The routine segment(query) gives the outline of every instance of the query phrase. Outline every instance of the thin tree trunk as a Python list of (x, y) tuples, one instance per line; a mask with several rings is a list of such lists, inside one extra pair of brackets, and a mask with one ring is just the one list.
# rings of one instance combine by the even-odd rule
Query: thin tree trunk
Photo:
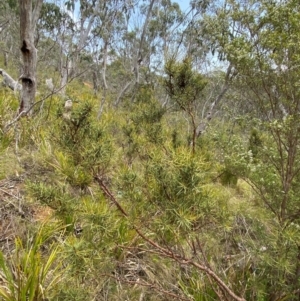
[(296, 260), (296, 267), (295, 276), (294, 285), (296, 290), (298, 289), (298, 291), (296, 292), (297, 300), (300, 301), (300, 288), (299, 290), (298, 288), (300, 276), (300, 245), (298, 245), (298, 252)]
[(6, 69), (8, 65), (8, 55), (7, 51), (4, 51), (3, 53), (4, 65)]
[(142, 49), (144, 42), (145, 38), (146, 30), (148, 26), (149, 21), (152, 14), (153, 7), (156, 0), (151, 0), (147, 13), (147, 15), (144, 23), (142, 32), (140, 40), (139, 46), (136, 57), (135, 62), (134, 68), (135, 74), (135, 78), (136, 84), (138, 84), (140, 79), (139, 73), (139, 69), (140, 65), (144, 58), (143, 54)]
[(227, 70), (227, 72), (225, 78), (225, 82), (220, 93), (216, 98), (211, 104), (209, 110), (206, 115), (205, 119), (199, 124), (196, 130), (196, 136), (198, 137), (205, 131), (208, 124), (212, 118), (214, 111), (215, 107), (219, 104), (225, 95), (228, 90), (229, 89), (231, 80), (237, 75), (237, 73), (234, 69), (232, 72), (233, 67), (230, 65)]
[(137, 52), (134, 58), (133, 67), (135, 78), (127, 82), (126, 84), (120, 93), (116, 101), (115, 102), (115, 107), (116, 105), (117, 107), (120, 102), (126, 91), (130, 88), (131, 84), (135, 85), (139, 84), (140, 80), (140, 77), (139, 68), (144, 58), (143, 54), (142, 49), (144, 43), (146, 32), (147, 27), (149, 23), (153, 8), (154, 4), (156, 0), (151, 0), (147, 13), (147, 14), (143, 27), (141, 35)]
[[(78, 76), (77, 75), (77, 67), (79, 60), (80, 54), (84, 48), (90, 33), (95, 17), (95, 12), (91, 17), (88, 22), (87, 28), (84, 28), (84, 25), (87, 19), (87, 17), (81, 19), (81, 23), (80, 32), (79, 42), (75, 50), (70, 52), (67, 56), (65, 61), (65, 63), (63, 58), (64, 56), (63, 46), (61, 46), (61, 54), (62, 58), (61, 69), (60, 94), (63, 96), (65, 96), (67, 84), (70, 79), (70, 78)], [(83, 14), (81, 11), (81, 15)]]
[(99, 70), (98, 63), (95, 67), (95, 70), (93, 72), (93, 85), (94, 95), (96, 96), (99, 91), (99, 85), (98, 72), (98, 68)]
[(38, 19), (42, 4), (43, 0), (37, 0), (35, 6), (34, 10), (32, 12), (32, 0), (20, 0), (20, 30), (21, 50), (23, 61), (23, 70), (22, 74), (20, 78), (22, 85), (20, 105), (19, 109), (19, 113), (23, 113), (27, 115), (32, 114), (31, 109), (35, 99), (36, 89), (37, 84), (36, 79), (37, 51), (34, 44), (34, 35), (36, 23)]
[(121, 91), (118, 96), (117, 99), (114, 104), (117, 107), (118, 106), (121, 100), (125, 93), (129, 88), (133, 82), (133, 80), (130, 81), (126, 83), (126, 84)]
[(69, 76), (70, 78), (69, 74), (71, 73), (72, 67), (72, 63), (67, 56), (65, 63), (63, 65), (62, 63), (61, 72), (60, 89), (60, 93), (63, 97), (64, 96), (66, 92), (66, 87), (68, 82)]
[(104, 106), (106, 99), (107, 90), (108, 88), (106, 80), (106, 74), (107, 62), (108, 52), (107, 54), (108, 46), (108, 42), (107, 39), (104, 43), (103, 55), (102, 74), (103, 89), (102, 94), (100, 105), (98, 112), (97, 118), (100, 119), (101, 116), (104, 108)]
[(103, 58), (102, 73), (103, 87), (106, 91), (108, 88), (106, 80), (106, 73), (107, 65), (108, 49), (108, 41), (106, 40), (104, 44), (103, 54)]

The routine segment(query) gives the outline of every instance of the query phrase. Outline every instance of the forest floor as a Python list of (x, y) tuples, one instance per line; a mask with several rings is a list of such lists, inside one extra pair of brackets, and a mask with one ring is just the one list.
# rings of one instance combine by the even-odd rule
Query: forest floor
[(48, 207), (28, 202), (25, 198), (25, 192), (24, 185), (25, 178), (21, 176), (12, 176), (12, 177), (0, 180), (0, 249), (5, 253), (9, 253), (14, 249), (16, 237), (25, 238), (27, 231), (27, 227), (32, 224), (38, 222), (45, 222), (52, 214), (52, 210)]

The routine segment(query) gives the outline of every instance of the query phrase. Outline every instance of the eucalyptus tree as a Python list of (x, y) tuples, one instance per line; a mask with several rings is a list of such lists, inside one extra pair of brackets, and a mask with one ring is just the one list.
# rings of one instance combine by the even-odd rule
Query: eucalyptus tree
[(179, 28), (184, 22), (184, 14), (181, 9), (178, 3), (174, 2), (170, 0), (162, 0), (160, 4), (156, 6), (153, 14), (153, 18), (149, 25), (149, 31), (155, 38), (152, 45), (157, 49), (155, 55), (159, 57), (160, 60), (164, 60), (173, 50), (176, 46), (180, 37), (180, 32)]
[[(82, 0), (78, 1), (72, 0), (64, 2), (65, 8), (68, 13), (65, 17), (66, 21), (71, 14), (72, 18), (72, 22), (64, 23), (61, 26), (66, 29), (60, 31), (58, 40), (61, 46), (61, 80), (60, 85), (63, 95), (65, 92), (65, 88), (69, 79), (80, 75), (92, 69), (94, 74), (94, 79), (95, 87), (97, 90), (98, 74), (98, 70), (94, 70), (99, 62), (99, 56), (105, 57), (102, 65), (105, 71), (107, 60), (107, 50), (110, 43), (115, 21), (118, 22), (120, 16), (123, 12), (127, 5), (127, 1), (90, 1)], [(91, 66), (82, 70), (80, 69), (82, 57), (91, 57)], [(106, 90), (107, 87), (104, 70), (103, 82)], [(102, 48), (102, 53), (100, 53)]]
[[(8, 1), (8, 5), (2, 5), (6, 12), (10, 9), (10, 15), (14, 18), (19, 14), (19, 20), (20, 46), (22, 61), (23, 63), (20, 67), (21, 70), (19, 80), (21, 80), (21, 85), (3, 70), (1, 70), (1, 73), (4, 78), (4, 82), (11, 88), (20, 90), (21, 92), (19, 110), (19, 116), (28, 115), (32, 113), (32, 109), (35, 99), (37, 83), (36, 75), (37, 61), (37, 51), (35, 41), (36, 25), (38, 21), (43, 1), (44, 0), (38, 0), (34, 2), (31, 0), (18, 1)], [(14, 29), (14, 24), (8, 19), (3, 22), (3, 27), (7, 24), (11, 25)], [(6, 29), (12, 33), (13, 29), (10, 31), (9, 25)], [(3, 50), (8, 54), (9, 50)], [(7, 63), (6, 57), (5, 59), (6, 65)]]
[[(130, 55), (131, 65), (131, 72), (130, 78), (120, 92), (115, 103), (117, 106), (121, 99), (124, 95), (127, 90), (131, 87), (137, 86), (140, 82), (140, 67), (142, 63), (145, 58), (145, 42), (149, 23), (151, 19), (153, 11), (154, 3), (155, 5), (156, 0), (150, 0), (149, 5), (145, 5), (140, 7), (141, 13), (139, 17), (138, 22), (135, 26), (133, 31), (126, 33), (126, 42), (131, 42), (131, 51)], [(131, 23), (135, 20), (131, 19)], [(128, 22), (128, 26), (132, 26), (129, 24)]]
[(31, 114), (31, 109), (35, 99), (36, 87), (37, 83), (36, 76), (37, 54), (37, 50), (34, 43), (34, 37), (36, 25), (38, 20), (43, 0), (36, 0), (33, 10), (33, 0), (20, 0), (19, 4), (20, 6), (20, 30), (21, 50), (23, 61), (22, 75), (20, 77), (22, 85), (21, 96), (19, 111), (20, 114)]
[[(65, 2), (65, 6), (69, 14), (73, 15), (73, 22), (68, 23), (72, 26), (63, 26), (67, 30), (59, 33), (60, 37), (59, 37), (61, 49), (61, 64), (60, 69), (61, 75), (60, 86), (61, 92), (64, 96), (66, 90), (66, 86), (68, 82), (72, 77), (76, 75), (80, 54), (86, 49), (89, 37), (92, 27), (94, 23), (95, 16), (97, 12), (96, 5), (98, 5), (95, 0), (91, 2), (83, 0), (79, 2), (79, 7), (78, 14), (75, 13), (75, 1), (70, 0)], [(67, 33), (71, 30), (71, 35)]]
[(135, 8), (135, 10), (127, 20), (127, 30), (123, 35), (123, 42), (117, 49), (119, 56), (127, 70), (128, 78), (119, 94), (115, 103), (117, 105), (128, 90), (134, 90), (140, 84), (146, 83), (151, 85), (156, 84), (154, 75), (163, 74), (163, 64), (166, 56), (176, 47), (178, 38), (178, 28), (183, 21), (184, 16), (178, 4), (168, 0), (163, 1), (151, 1), (147, 4), (143, 3)]
[(153, 17), (149, 23), (147, 43), (149, 44), (147, 52), (147, 60), (145, 59), (144, 65), (147, 66), (148, 70), (152, 70), (156, 74), (164, 75), (164, 63), (175, 53), (181, 38), (182, 28), (184, 26), (185, 16), (178, 3), (168, 0), (164, 0), (154, 7)]
[[(98, 117), (100, 117), (103, 110), (103, 107), (106, 100), (106, 95), (109, 88), (106, 72), (109, 61), (113, 60), (113, 56), (116, 52), (115, 49), (118, 40), (122, 40), (121, 36), (126, 27), (125, 23), (126, 15), (130, 14), (132, 6), (129, 3), (120, 1), (106, 1), (101, 3), (101, 6), (95, 20), (95, 25), (91, 33), (92, 38), (90, 42), (90, 47), (92, 50), (93, 63), (92, 74), (95, 93), (99, 90), (101, 84), (102, 95), (98, 112)], [(101, 75), (101, 79), (99, 79), (99, 75)]]
[[(65, 27), (71, 28), (72, 19), (66, 12), (62, 11), (60, 7), (56, 4), (48, 1), (41, 4), (39, 17), (36, 21), (34, 36), (33, 40), (34, 45), (39, 51), (39, 56), (36, 63), (37, 68), (50, 71), (52, 66), (55, 71), (59, 70), (59, 61), (61, 57), (59, 54), (59, 49), (60, 47), (58, 33), (61, 32), (65, 32)], [(3, 49), (5, 53), (5, 64), (9, 61), (8, 69), (13, 64), (14, 69), (20, 69), (20, 73), (22, 74), (22, 67), (20, 59), (19, 44), (18, 46), (19, 36), (20, 25), (17, 21), (20, 19), (20, 10), (19, 1), (10, 1), (3, 5), (3, 12), (7, 17), (7, 26), (4, 26), (1, 38), (4, 44)], [(17, 81), (10, 76), (3, 70), (2, 74), (4, 77), (5, 83), (12, 83), (7, 86), (13, 89), (21, 90)], [(46, 73), (41, 73), (42, 77)], [(64, 28), (63, 24), (67, 24)], [(71, 32), (67, 33), (71, 36)], [(40, 77), (38, 81), (42, 81)], [(49, 76), (49, 71), (46, 75)], [(22, 23), (22, 28), (24, 27)]]

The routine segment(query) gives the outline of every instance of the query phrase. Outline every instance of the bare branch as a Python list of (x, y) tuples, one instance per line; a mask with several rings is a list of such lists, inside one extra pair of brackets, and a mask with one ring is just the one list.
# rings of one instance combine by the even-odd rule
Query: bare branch
[(16, 91), (16, 90), (19, 91), (22, 89), (22, 85), (17, 82), (19, 81), (14, 80), (11, 76), (2, 69), (0, 69), (0, 75), (2, 75), (4, 80), (3, 79), (3, 84), (11, 89), (11, 90)]
[(31, 23), (31, 28), (33, 29), (31, 29), (33, 33), (35, 32), (35, 28), (40, 15), (41, 7), (42, 9), (43, 0), (37, 0), (35, 4), (34, 10), (33, 11)]

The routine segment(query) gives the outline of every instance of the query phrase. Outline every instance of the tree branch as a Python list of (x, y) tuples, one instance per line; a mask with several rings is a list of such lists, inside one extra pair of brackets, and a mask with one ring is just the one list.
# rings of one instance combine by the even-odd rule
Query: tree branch
[[(216, 273), (209, 267), (179, 254), (174, 253), (171, 249), (168, 249), (163, 247), (146, 236), (140, 231), (141, 230), (134, 225), (133, 226), (134, 229), (140, 237), (157, 251), (161, 256), (166, 257), (172, 259), (177, 262), (181, 265), (188, 265), (196, 267), (199, 270), (203, 272), (212, 279), (213, 279), (215, 283), (235, 301), (246, 301), (245, 299), (238, 296), (234, 293)], [(113, 202), (124, 217), (128, 218), (129, 215), (115, 198), (108, 188), (103, 182), (99, 176), (96, 176), (95, 179), (106, 196)]]
[(41, 7), (42, 9), (43, 0), (37, 0), (35, 4), (35, 5), (32, 16), (31, 25), (32, 31), (34, 34), (36, 26), (36, 25), (40, 15)]
[(16, 91), (21, 91), (22, 87), (22, 85), (17, 82), (19, 81), (14, 80), (11, 76), (2, 69), (0, 69), (0, 75), (2, 75), (4, 80), (3, 79), (3, 84), (11, 89), (11, 90)]

